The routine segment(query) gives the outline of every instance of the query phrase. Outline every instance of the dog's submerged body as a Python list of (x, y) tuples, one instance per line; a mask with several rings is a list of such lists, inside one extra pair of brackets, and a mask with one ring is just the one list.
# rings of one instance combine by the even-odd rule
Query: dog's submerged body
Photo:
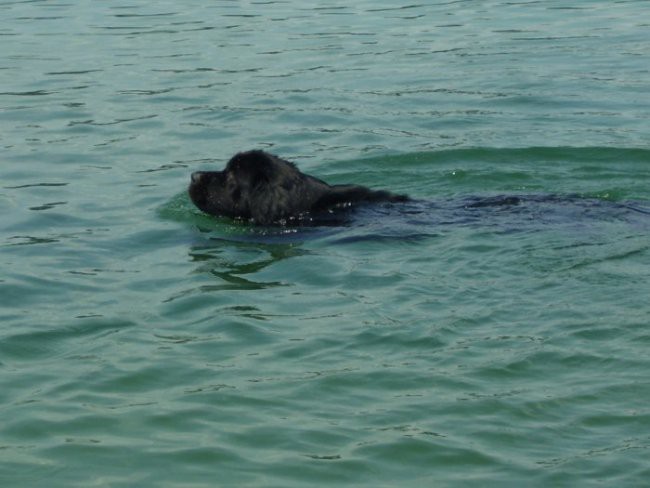
[(227, 164), (223, 171), (197, 172), (192, 174), (189, 189), (190, 198), (199, 209), (208, 214), (246, 220), (261, 225), (298, 223), (308, 216), (363, 202), (402, 202), (410, 200), (407, 196), (394, 194), (384, 190), (373, 190), (359, 185), (330, 185), (319, 179), (303, 173), (292, 163), (260, 150), (237, 153)]
[[(237, 153), (227, 164), (223, 171), (196, 172), (192, 174), (189, 192), (192, 201), (201, 210), (211, 215), (238, 219), (264, 226), (346, 227), (350, 220), (350, 209), (354, 209), (355, 222), (359, 219), (364, 229), (364, 236), (423, 236), (449, 225), (477, 226), (501, 229), (505, 232), (537, 228), (541, 225), (559, 225), (584, 226), (591, 222), (628, 222), (642, 229), (649, 229), (650, 208), (638, 202), (615, 202), (575, 195), (541, 194), (469, 196), (461, 198), (443, 198), (432, 201), (412, 200), (406, 196), (355, 185), (332, 185), (299, 171), (294, 164), (260, 150)], [(374, 202), (399, 202), (399, 205), (359, 205)]]

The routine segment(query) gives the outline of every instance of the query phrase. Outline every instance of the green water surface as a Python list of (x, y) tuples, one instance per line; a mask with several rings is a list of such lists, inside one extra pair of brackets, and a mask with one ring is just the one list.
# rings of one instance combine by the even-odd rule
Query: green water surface
[[(73, 2), (0, 2), (0, 175), (0, 485), (9, 487), (398, 486), (647, 486), (650, 478), (650, 209), (650, 102), (647, 91), (650, 34), (646, 2), (446, 2), (408, 5), (397, 2)], [(184, 194), (192, 170), (220, 168), (235, 151), (263, 147), (297, 163), (301, 169), (333, 183), (351, 182), (410, 194), (416, 201), (402, 206), (361, 209), (342, 225), (323, 228), (258, 228), (201, 214)], [(551, 202), (478, 209), (465, 207), (468, 198), (496, 195), (559, 196)]]

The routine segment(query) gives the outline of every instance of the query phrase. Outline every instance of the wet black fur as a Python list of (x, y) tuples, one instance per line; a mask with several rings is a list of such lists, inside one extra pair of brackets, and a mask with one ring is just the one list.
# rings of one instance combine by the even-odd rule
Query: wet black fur
[(239, 153), (232, 157), (223, 171), (197, 172), (192, 174), (189, 189), (190, 198), (199, 209), (209, 214), (247, 220), (259, 225), (283, 224), (298, 222), (308, 215), (362, 202), (399, 202), (408, 201), (408, 197), (381, 190), (377, 191), (359, 185), (330, 185), (319, 179), (303, 173), (292, 163), (260, 150)]

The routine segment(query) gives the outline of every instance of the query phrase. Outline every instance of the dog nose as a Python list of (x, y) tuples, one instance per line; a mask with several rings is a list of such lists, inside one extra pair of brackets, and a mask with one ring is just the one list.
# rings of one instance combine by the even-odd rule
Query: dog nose
[(195, 184), (198, 184), (200, 181), (202, 177), (203, 173), (201, 172), (193, 172), (191, 175), (191, 182)]

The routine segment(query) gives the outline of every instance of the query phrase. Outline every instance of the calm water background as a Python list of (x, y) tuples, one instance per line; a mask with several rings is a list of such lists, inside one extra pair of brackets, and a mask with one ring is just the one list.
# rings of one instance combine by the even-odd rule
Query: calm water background
[[(236, 1), (87, 2), (63, 1), (0, 1), (0, 212), (0, 485), (5, 486), (647, 486), (650, 475), (650, 215), (649, 84), (650, 20), (647, 1), (461, 1), (414, 4), (394, 2)], [(200, 216), (183, 194), (192, 170), (220, 167), (237, 150), (263, 147), (297, 162), (302, 169), (333, 182), (354, 182), (411, 194), (426, 203), (361, 211), (347, 227), (266, 231)], [(578, 194), (595, 200), (470, 212), (461, 205), (466, 196), (500, 194)]]

